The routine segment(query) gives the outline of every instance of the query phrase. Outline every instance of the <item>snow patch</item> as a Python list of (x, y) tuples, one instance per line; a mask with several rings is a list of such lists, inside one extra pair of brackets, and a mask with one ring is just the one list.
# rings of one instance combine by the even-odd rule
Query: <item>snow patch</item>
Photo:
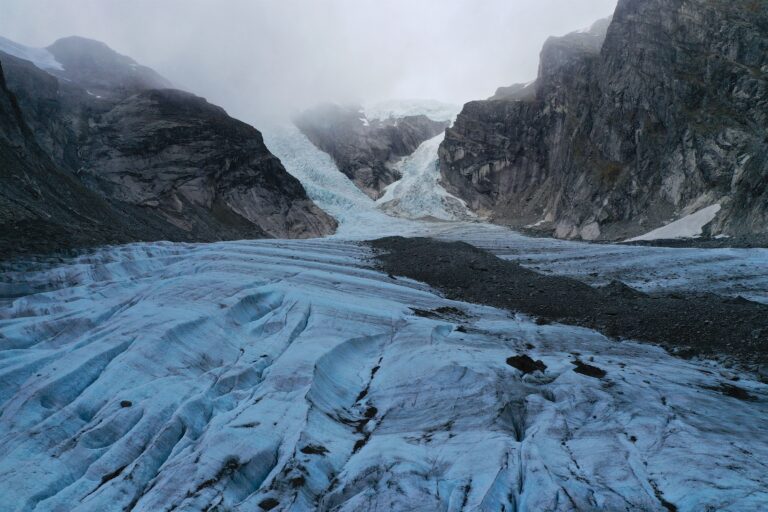
[(649, 241), (667, 239), (697, 238), (702, 235), (703, 227), (712, 221), (721, 209), (721, 204), (714, 204), (684, 217), (662, 227), (640, 236), (626, 240), (624, 242)]

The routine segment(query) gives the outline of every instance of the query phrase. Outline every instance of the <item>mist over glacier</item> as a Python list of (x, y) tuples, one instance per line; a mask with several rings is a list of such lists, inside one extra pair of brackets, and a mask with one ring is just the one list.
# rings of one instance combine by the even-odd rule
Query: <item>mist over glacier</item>
[[(768, 10), (760, 16), (741, 5), (705, 0), (618, 0), (599, 0), (392, 0), (134, 0), (4, 0), (0, 20), (0, 476), (0, 512), (121, 511), (402, 511), (497, 512), (605, 510), (764, 512), (768, 502), (768, 240), (711, 232), (711, 224), (734, 204), (768, 204), (768, 166), (765, 128), (768, 97)], [(643, 175), (635, 155), (660, 153), (663, 143), (639, 143), (642, 133), (665, 134), (676, 106), (698, 98), (705, 78), (742, 76), (731, 94), (738, 123), (720, 115), (680, 127), (687, 147), (671, 161), (672, 176), (731, 160), (739, 163), (731, 182), (751, 185), (728, 197), (708, 192), (674, 211), (651, 202), (651, 220), (635, 209), (625, 215), (641, 235), (598, 239), (601, 223), (611, 220), (610, 198), (637, 198), (639, 186), (666, 176), (660, 165)], [(514, 223), (490, 207), (534, 204), (554, 198), (569, 206), (595, 200), (597, 215), (564, 234), (553, 222), (563, 207), (514, 212)], [(693, 86), (659, 106), (659, 123), (650, 123), (660, 88), (689, 83)], [(584, 174), (576, 181), (556, 156), (575, 155)], [(688, 137), (704, 124), (711, 144), (698, 147)], [(607, 137), (589, 153), (589, 143), (598, 131)], [(672, 180), (662, 193), (684, 189), (684, 181)], [(597, 185), (587, 196), (574, 193), (579, 184)], [(639, 107), (618, 117), (620, 102)], [(615, 75), (598, 66), (603, 60), (616, 64)], [(588, 100), (613, 98), (600, 110)], [(677, 119), (707, 110), (706, 102)]]
[(175, 84), (226, 108), (230, 114), (259, 127), (275, 115), (282, 115), (323, 101), (362, 102), (394, 98), (432, 98), (459, 104), (472, 99), (490, 96), (501, 85), (528, 81), (536, 76), (539, 50), (546, 37), (582, 28), (611, 13), (617, 0), (591, 0), (585, 3), (568, 0), (495, 0), (487, 1), (455, 0), (433, 3), (398, 0), (385, 2), (333, 0), (316, 3), (310, 0), (205, 2), (198, 0), (149, 1), (77, 0), (64, 3), (50, 0), (5, 0), (0, 18), (0, 34), (32, 47), (44, 47), (56, 39), (74, 34), (99, 40), (160, 72)]

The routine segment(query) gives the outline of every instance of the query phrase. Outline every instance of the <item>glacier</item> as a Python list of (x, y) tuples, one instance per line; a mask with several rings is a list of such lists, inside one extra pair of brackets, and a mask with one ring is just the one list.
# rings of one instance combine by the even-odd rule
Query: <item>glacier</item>
[[(570, 276), (597, 286), (617, 279), (644, 291), (705, 291), (768, 303), (768, 249), (682, 249), (601, 244), (531, 238), (473, 219), (440, 190), (434, 165), (439, 136), (399, 163), (404, 175), (377, 204), (361, 192), (291, 124), (264, 129), (264, 140), (317, 204), (340, 221), (336, 235), (324, 239), (236, 241), (208, 244), (142, 243), (100, 248), (72, 257), (39, 257), (5, 262), (0, 269), (0, 512), (17, 511), (465, 511), (679, 510), (763, 511), (768, 505), (768, 386), (748, 371), (714, 361), (677, 359), (657, 346), (609, 339), (592, 330), (557, 324), (542, 325), (524, 315), (446, 299), (426, 285), (377, 271), (364, 240), (388, 235), (425, 236), (468, 242), (542, 273)], [(545, 371), (523, 374), (505, 361), (524, 354), (546, 365)], [(579, 360), (606, 370), (605, 378), (594, 378), (574, 371)], [(415, 105), (378, 107), (381, 113), (414, 112)], [(737, 379), (748, 400), (726, 394)]]
[(432, 219), (449, 221), (462, 220), (471, 220), (476, 217), (469, 209), (464, 201), (448, 193), (439, 182), (440, 176), (438, 165), (438, 149), (444, 138), (444, 133), (421, 144), (413, 154), (404, 158), (393, 165), (402, 175), (401, 179), (387, 186), (381, 198), (376, 201), (376, 205), (384, 211), (399, 218), (418, 219)]
[(4, 52), (18, 58), (30, 61), (37, 67), (43, 70), (64, 70), (63, 66), (56, 59), (52, 53), (45, 48), (38, 48), (25, 46), (0, 36), (0, 52)]
[[(538, 325), (532, 319), (487, 307), (446, 300), (422, 284), (373, 270), (369, 248), (353, 240), (251, 241), (204, 244), (147, 243), (100, 249), (68, 260), (19, 263), (5, 272), (0, 317), (0, 407), (0, 511), (108, 510), (162, 511), (213, 510), (642, 510), (764, 510), (768, 499), (768, 387), (748, 375), (712, 362), (680, 360), (653, 346), (610, 340), (590, 330), (560, 325)], [(505, 363), (506, 358), (523, 353), (546, 363), (546, 371), (525, 375)], [(736, 378), (755, 400), (746, 401), (724, 395), (720, 389)], [(608, 371), (603, 380), (573, 372), (577, 358)], [(439, 236), (460, 236), (465, 226)]]

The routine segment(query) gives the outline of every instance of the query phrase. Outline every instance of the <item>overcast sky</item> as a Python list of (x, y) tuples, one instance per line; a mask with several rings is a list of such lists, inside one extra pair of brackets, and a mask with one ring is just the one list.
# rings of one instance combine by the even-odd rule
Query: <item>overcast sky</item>
[(153, 68), (178, 85), (225, 107), (231, 114), (256, 124), (270, 111), (297, 109), (319, 101), (360, 102), (397, 98), (429, 98), (458, 103), (490, 96), (498, 86), (534, 79), (541, 45), (549, 35), (561, 35), (584, 27), (612, 13), (617, 0), (64, 0), (1, 0), (0, 35), (30, 46), (45, 46), (62, 36), (78, 35), (97, 39)]

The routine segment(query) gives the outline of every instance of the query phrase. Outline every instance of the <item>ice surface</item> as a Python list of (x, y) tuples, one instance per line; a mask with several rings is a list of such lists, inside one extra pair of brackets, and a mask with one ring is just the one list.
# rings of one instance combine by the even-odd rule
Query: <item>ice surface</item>
[(287, 171), (299, 180), (305, 188), (309, 196), (317, 205), (336, 219), (340, 224), (334, 237), (348, 239), (369, 239), (373, 237), (415, 233), (424, 230), (423, 224), (390, 216), (377, 208), (375, 202), (356, 187), (338, 168), (328, 154), (316, 148), (295, 126), (286, 124), (263, 129), (264, 140), (270, 151), (280, 159)]
[(718, 203), (699, 210), (693, 213), (643, 235), (627, 240), (627, 242), (660, 240), (665, 239), (695, 238), (702, 235), (702, 231), (704, 226), (713, 220), (722, 207)]
[(768, 304), (768, 249), (710, 249), (653, 247), (587, 243), (544, 238), (530, 238), (500, 226), (481, 224), (456, 223), (433, 235), (444, 239), (462, 240), (491, 251), (502, 258), (516, 261), (527, 267), (541, 272), (573, 277), (594, 285), (606, 285), (612, 280), (620, 280), (637, 289), (648, 292), (672, 292), (690, 290), (733, 296), (740, 296)]
[[(318, 204), (341, 222), (332, 239), (292, 241), (273, 240), (203, 244), (146, 243), (106, 248), (70, 260), (16, 262), (0, 273), (0, 511), (111, 511), (288, 510), (379, 511), (406, 510), (525, 511), (596, 510), (763, 511), (768, 505), (768, 386), (712, 363), (676, 359), (657, 347), (609, 340), (591, 330), (557, 325), (541, 325), (496, 309), (446, 300), (424, 285), (371, 270), (371, 252), (355, 240), (388, 235), (424, 235), (469, 242), (543, 272), (570, 275), (595, 284), (616, 278), (643, 290), (697, 289), (768, 301), (768, 249), (677, 249), (593, 244), (524, 237), (502, 227), (473, 222), (411, 220), (389, 216), (339, 172), (328, 155), (316, 149), (296, 128), (265, 129), (265, 141)], [(405, 179), (389, 196), (400, 200), (400, 215), (440, 212), (442, 193), (420, 187), (437, 179), (433, 161), (438, 141), (433, 138), (402, 163)], [(544, 361), (547, 371), (523, 376), (504, 361), (519, 353)], [(573, 372), (576, 357), (608, 371), (603, 380)], [(735, 379), (755, 400), (741, 401), (720, 391)]]
[(391, 100), (375, 102), (364, 105), (363, 110), (366, 118), (370, 120), (386, 120), (390, 118), (400, 118), (408, 116), (420, 115), (424, 115), (435, 121), (453, 121), (461, 110), (460, 106), (433, 100), (422, 100), (418, 99), (406, 100), (399, 99), (397, 100)]
[(438, 165), (438, 149), (444, 138), (443, 133), (421, 144), (413, 154), (400, 160), (394, 167), (400, 171), (403, 177), (386, 188), (384, 194), (376, 203), (379, 207), (396, 216), (409, 219), (432, 218), (443, 220), (466, 220), (476, 217), (467, 207), (464, 201), (448, 193), (439, 182), (440, 176)]
[[(102, 250), (68, 261), (4, 273), (9, 292), (18, 283), (19, 296), (7, 299), (0, 309), (0, 510), (72, 511), (255, 510), (272, 498), (278, 510), (390, 511), (395, 510), (665, 510), (661, 500), (683, 511), (760, 511), (768, 505), (768, 390), (744, 374), (738, 384), (756, 398), (753, 402), (732, 398), (716, 390), (734, 376), (715, 365), (677, 359), (652, 346), (612, 341), (586, 329), (536, 323), (495, 309), (445, 300), (424, 286), (406, 279), (393, 279), (367, 267), (369, 252), (355, 242), (336, 240), (231, 242), (211, 244), (138, 244)], [(524, 352), (548, 365), (545, 373), (524, 376), (504, 363), (506, 358)], [(609, 372), (604, 380), (573, 372), (575, 355)], [(416, 315), (415, 309), (457, 308), (435, 319)]]
[(39, 68), (45, 70), (63, 70), (62, 66), (48, 50), (44, 48), (36, 48), (28, 47), (2, 37), (0, 37), (0, 51), (7, 53), (18, 58), (30, 61)]

